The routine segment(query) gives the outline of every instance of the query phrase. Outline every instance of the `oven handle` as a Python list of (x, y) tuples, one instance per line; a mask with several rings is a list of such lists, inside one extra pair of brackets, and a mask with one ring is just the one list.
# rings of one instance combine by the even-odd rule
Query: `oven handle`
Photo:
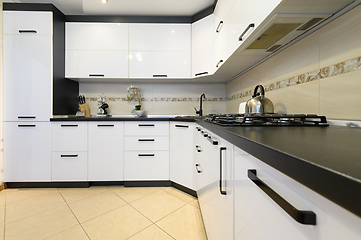
[(254, 169), (248, 169), (248, 178), (250, 179), (263, 191), (282, 208), (285, 212), (289, 214), (293, 219), (302, 224), (312, 225), (316, 225), (316, 214), (312, 211), (310, 211), (298, 210), (278, 194), (276, 192), (260, 179), (257, 176), (257, 171)]
[(222, 175), (223, 169), (222, 164), (223, 160), (222, 155), (222, 151), (225, 151), (226, 149), (226, 147), (220, 147), (220, 173), (219, 188), (221, 194), (223, 195), (227, 195), (226, 191), (223, 191), (222, 188)]

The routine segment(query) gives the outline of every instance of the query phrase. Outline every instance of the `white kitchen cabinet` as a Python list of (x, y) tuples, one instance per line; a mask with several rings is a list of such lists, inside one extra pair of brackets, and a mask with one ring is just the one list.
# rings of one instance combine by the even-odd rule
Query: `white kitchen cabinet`
[(140, 121), (132, 122), (134, 121), (124, 122), (124, 135), (127, 136), (169, 136), (169, 122), (163, 122), (157, 121), (153, 122), (149, 121)]
[(215, 67), (213, 59), (214, 59), (214, 39), (215, 35), (214, 24), (214, 15), (212, 14), (208, 16), (197, 21), (192, 24), (192, 77), (199, 77), (208, 75), (212, 75), (215, 71)]
[(94, 51), (86, 50), (82, 51), (76, 50), (66, 50), (66, 77), (71, 78), (128, 78), (128, 51)]
[[(361, 224), (361, 219), (357, 216), (351, 213), (296, 181), (243, 151), (239, 148), (235, 148), (234, 162), (235, 176), (234, 183), (235, 205), (235, 239), (248, 239), (257, 240), (270, 239), (320, 240), (357, 239), (361, 239), (361, 231), (359, 227)], [(257, 177), (298, 210), (304, 210), (313, 211), (316, 215), (316, 225), (308, 225), (302, 224), (296, 221), (291, 217), (253, 182), (247, 177), (249, 168), (256, 170)]]
[(53, 12), (27, 11), (3, 11), (3, 35), (15, 35), (32, 34), (45, 35), (52, 35), (53, 27), (52, 21), (53, 17)]
[(185, 51), (129, 51), (129, 77), (132, 78), (191, 78), (191, 55), (190, 51), (187, 52)]
[(129, 151), (135, 151), (140, 149), (145, 150), (161, 150), (168, 151), (169, 149), (169, 137), (167, 136), (151, 136), (153, 137), (145, 136), (138, 136), (134, 137), (125, 137), (124, 140), (124, 150)]
[(52, 152), (52, 181), (55, 182), (59, 181), (61, 182), (72, 181), (70, 182), (77, 181), (88, 181), (87, 174), (87, 152), (80, 152)]
[(52, 122), (52, 151), (64, 152), (81, 151), (85, 152), (88, 148), (87, 147), (88, 136), (87, 135), (87, 122), (72, 122)]
[[(37, 33), (30, 33), (32, 34), (3, 35), (4, 77), (4, 121), (48, 121), (52, 114), (52, 37), (50, 34), (46, 35), (41, 35)], [(4, 19), (9, 15), (7, 14)]]
[(194, 147), (195, 149), (193, 138), (194, 140), (195, 125), (194, 123), (184, 122), (171, 122), (170, 125), (170, 177), (171, 181), (186, 187), (193, 190), (197, 190), (196, 188), (195, 179), (196, 171), (194, 159)]
[(123, 181), (123, 130), (123, 122), (111, 122), (106, 121), (102, 122), (88, 122), (88, 141), (89, 145), (88, 150), (88, 181)]
[(4, 122), (4, 182), (51, 182), (51, 131), (50, 122)]

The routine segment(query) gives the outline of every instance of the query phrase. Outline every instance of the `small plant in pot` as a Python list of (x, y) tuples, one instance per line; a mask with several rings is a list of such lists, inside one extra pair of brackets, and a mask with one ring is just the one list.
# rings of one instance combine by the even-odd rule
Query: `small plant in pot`
[(127, 92), (128, 92), (127, 97), (127, 101), (131, 101), (136, 98), (137, 98), (138, 102), (138, 105), (135, 105), (135, 109), (131, 111), (133, 112), (131, 113), (135, 112), (136, 115), (140, 117), (141, 117), (145, 115), (145, 111), (143, 110), (141, 110), (141, 97), (139, 88), (136, 86), (132, 86), (132, 85), (128, 87)]

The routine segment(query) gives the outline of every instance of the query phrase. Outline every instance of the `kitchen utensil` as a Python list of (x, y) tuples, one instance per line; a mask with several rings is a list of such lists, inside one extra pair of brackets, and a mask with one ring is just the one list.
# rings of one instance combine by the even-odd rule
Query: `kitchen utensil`
[[(254, 113), (259, 114), (270, 113), (274, 113), (274, 106), (271, 100), (265, 97), (265, 94), (264, 89), (262, 85), (257, 85), (254, 90), (253, 94), (252, 99), (248, 100), (246, 104), (245, 111), (247, 113)], [(259, 88), (261, 93), (257, 92)]]

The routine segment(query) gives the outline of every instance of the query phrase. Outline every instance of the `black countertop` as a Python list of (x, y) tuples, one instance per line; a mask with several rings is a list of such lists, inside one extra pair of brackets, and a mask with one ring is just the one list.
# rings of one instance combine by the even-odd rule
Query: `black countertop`
[(163, 117), (141, 118), (134, 117), (86, 118), (73, 117), (63, 118), (52, 118), (51, 121), (178, 121), (195, 122), (205, 128), (259, 159), (320, 194), (357, 215), (361, 217), (361, 133), (361, 129), (357, 128), (341, 127), (332, 126), (326, 127), (306, 126), (274, 127), (270, 126), (258, 127), (245, 126), (243, 127), (224, 127), (203, 121), (202, 118), (186, 117)]

